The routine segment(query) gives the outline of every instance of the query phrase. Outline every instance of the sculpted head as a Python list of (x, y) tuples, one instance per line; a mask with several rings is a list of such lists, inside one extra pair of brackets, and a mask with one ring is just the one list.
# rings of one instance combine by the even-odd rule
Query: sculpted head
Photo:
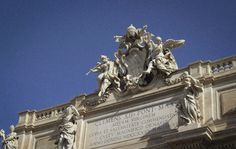
[(184, 77), (186, 77), (190, 74), (186, 71), (184, 71), (182, 75)]
[(156, 37), (157, 44), (161, 44), (162, 40), (162, 38), (160, 37)]
[(191, 78), (188, 77), (184, 79), (184, 83), (186, 87), (191, 87)]
[(187, 87), (191, 87), (192, 83), (192, 79), (188, 72), (186, 71), (184, 71), (183, 75), (182, 73), (183, 80), (183, 84)]
[(68, 107), (63, 111), (66, 116), (71, 115), (73, 112), (72, 108), (70, 106)]
[(14, 125), (10, 125), (10, 128), (9, 128), (11, 132), (14, 132), (15, 128)]
[(131, 24), (127, 29), (127, 35), (131, 37), (134, 37), (137, 32), (137, 29)]
[(102, 57), (100, 57), (102, 62), (106, 62), (110, 60), (109, 59), (107, 56), (103, 55), (100, 56)]
[(2, 128), (0, 131), (0, 137), (5, 135), (5, 132)]

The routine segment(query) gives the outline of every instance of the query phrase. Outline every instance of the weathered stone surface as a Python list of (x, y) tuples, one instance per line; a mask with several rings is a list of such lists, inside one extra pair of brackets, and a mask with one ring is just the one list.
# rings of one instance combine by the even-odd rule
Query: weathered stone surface
[(231, 89), (227, 91), (221, 93), (220, 97), (221, 107), (221, 113), (223, 116), (226, 115), (232, 114), (236, 113), (236, 86), (235, 89)]
[[(98, 101), (98, 93), (83, 95), (76, 97), (69, 102), (65, 104), (42, 110), (36, 111), (36, 110), (21, 112), (19, 115), (19, 120), (15, 132), (17, 133), (19, 149), (56, 149), (55, 142), (59, 135), (58, 126), (62, 124), (63, 111), (73, 104), (80, 115), (80, 119), (73, 121), (76, 126), (76, 132), (73, 136), (74, 144), (76, 144), (76, 149), (137, 149), (141, 148), (182, 149), (204, 148), (215, 149), (229, 149), (236, 148), (235, 140), (236, 138), (236, 118), (235, 114), (236, 100), (236, 56), (212, 62), (209, 61), (205, 62), (200, 61), (191, 64), (187, 67), (174, 72), (166, 78), (159, 82), (154, 82), (152, 87), (144, 90), (139, 90), (128, 92), (120, 97), (113, 93), (107, 98), (106, 102), (95, 104), (86, 104)], [(190, 116), (197, 115), (196, 119), (192, 119), (191, 124), (187, 124), (182, 122), (180, 107), (187, 109), (188, 106), (181, 105), (181, 101), (186, 101), (186, 97), (193, 97), (186, 102), (191, 105), (185, 116)], [(188, 72), (187, 79), (182, 77), (185, 71)], [(134, 72), (137, 68), (131, 67), (129, 72)], [(130, 81), (129, 83), (135, 83), (135, 79)], [(123, 59), (128, 63), (128, 60)]]
[(38, 139), (36, 142), (35, 147), (37, 149), (55, 149), (57, 146), (55, 144), (56, 139), (54, 138), (49, 137), (45, 137), (45, 138)]
[(154, 105), (145, 105), (141, 107), (136, 107), (136, 109), (129, 110), (123, 111), (118, 111), (118, 113), (115, 113), (110, 116), (89, 122), (88, 123), (86, 137), (87, 142), (86, 143), (86, 148), (93, 148), (101, 146), (118, 142), (125, 141), (136, 138), (139, 138), (145, 135), (151, 135), (157, 133), (162, 133), (171, 129), (176, 129), (178, 126), (178, 110), (176, 107), (176, 103), (172, 102), (163, 103)]
[(124, 95), (129, 91), (135, 92), (136, 91), (145, 90), (144, 86), (146, 87), (151, 85), (151, 82), (155, 82), (157, 80), (162, 80), (170, 76), (170, 74), (177, 70), (178, 68), (177, 64), (173, 55), (171, 51), (173, 48), (177, 48), (181, 46), (185, 43), (185, 40), (180, 40), (168, 39), (163, 42), (161, 37), (152, 38), (156, 37), (151, 33), (147, 31), (147, 24), (141, 28), (136, 28), (132, 24), (127, 28), (127, 32), (122, 36), (114, 36), (115, 40), (119, 45), (117, 52), (114, 53), (115, 61), (110, 60), (107, 56), (101, 54), (100, 62), (96, 62), (98, 64), (87, 73), (94, 72), (98, 73), (97, 79), (99, 86), (99, 91), (98, 95), (100, 98), (96, 104), (104, 103), (109, 96), (111, 92), (115, 92), (120, 95)]

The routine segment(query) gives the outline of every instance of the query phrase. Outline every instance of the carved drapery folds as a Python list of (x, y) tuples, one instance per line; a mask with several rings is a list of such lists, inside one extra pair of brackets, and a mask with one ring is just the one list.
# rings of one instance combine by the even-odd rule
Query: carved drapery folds
[(0, 131), (0, 135), (2, 138), (2, 145), (3, 149), (18, 149), (18, 138), (16, 132), (14, 132), (15, 127), (12, 125), (10, 127), (10, 134), (6, 135), (4, 130), (2, 128)]
[(107, 56), (103, 55), (102, 54), (101, 59), (94, 68), (90, 69), (89, 73), (90, 72), (94, 72), (98, 73), (99, 92), (98, 95), (100, 98), (99, 102), (104, 102), (111, 92), (111, 91), (115, 91), (118, 95), (126, 95), (129, 91), (133, 92), (143, 90), (149, 85), (156, 79), (164, 79), (171, 75), (170, 74), (178, 69), (175, 59), (172, 53), (171, 54), (171, 49), (179, 47), (184, 44), (185, 40), (178, 40), (168, 39), (164, 43), (160, 37), (156, 37), (151, 33), (147, 31), (147, 26), (143, 26), (142, 28), (136, 28), (131, 24), (127, 29), (126, 35), (120, 36), (114, 36), (115, 41), (119, 44), (118, 50), (114, 54), (115, 60), (111, 61)]
[(199, 98), (199, 93), (203, 91), (202, 85), (198, 80), (194, 78), (186, 72), (184, 72), (182, 76), (182, 83), (184, 84), (184, 88), (183, 93), (184, 91), (184, 96), (180, 103), (180, 107), (181, 115), (180, 117), (188, 124), (195, 123), (199, 123), (201, 118), (201, 115), (200, 110), (198, 96)]
[(63, 112), (62, 118), (62, 122), (59, 126), (59, 133), (60, 131), (59, 137), (57, 141), (57, 142), (54, 143), (57, 144), (57, 149), (75, 149), (75, 137), (77, 128), (77, 124), (76, 121), (79, 117), (80, 115), (77, 109), (72, 105), (68, 106)]

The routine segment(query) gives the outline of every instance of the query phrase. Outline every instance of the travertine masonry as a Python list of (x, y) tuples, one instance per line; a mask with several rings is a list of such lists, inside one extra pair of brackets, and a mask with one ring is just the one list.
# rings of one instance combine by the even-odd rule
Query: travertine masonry
[[(95, 105), (87, 105), (88, 102), (97, 101), (98, 98), (97, 93), (75, 97), (68, 103), (51, 108), (38, 111), (35, 110), (22, 112), (19, 116), (19, 121), (16, 127), (16, 131), (19, 138), (19, 149), (56, 149), (55, 142), (59, 135), (58, 126), (61, 122), (62, 111), (70, 105), (74, 105), (82, 116), (77, 121), (77, 129), (75, 137), (75, 141), (77, 149), (109, 149), (113, 148), (120, 149), (156, 148), (171, 149), (196, 149), (200, 148), (219, 149), (231, 149), (236, 148), (235, 140), (236, 132), (236, 56), (210, 62), (196, 62), (185, 68), (179, 70), (171, 76), (166, 85), (158, 85), (147, 90), (134, 93), (130, 93), (123, 96), (118, 96), (112, 93), (103, 104)], [(198, 123), (187, 124), (181, 117), (180, 102), (185, 98), (183, 80), (181, 76), (186, 71), (203, 85), (203, 90), (196, 99), (199, 101), (199, 105), (201, 116)]]

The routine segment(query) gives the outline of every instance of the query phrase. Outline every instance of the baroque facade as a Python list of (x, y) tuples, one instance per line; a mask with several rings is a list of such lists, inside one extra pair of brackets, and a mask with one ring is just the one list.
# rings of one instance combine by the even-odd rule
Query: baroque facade
[(163, 41), (160, 37), (156, 37), (151, 33), (147, 31), (147, 26), (140, 28), (136, 28), (131, 24), (123, 36), (115, 36), (115, 41), (119, 43), (119, 48), (114, 54), (114, 61), (104, 55), (101, 56), (100, 60), (94, 68), (90, 69), (90, 72), (98, 73), (98, 84), (99, 88), (98, 92), (87, 95), (81, 95), (71, 99), (68, 103), (39, 111), (34, 110), (21, 112), (19, 115), (19, 120), (15, 130), (19, 149), (118, 149), (158, 148), (165, 149), (202, 149), (206, 148), (215, 149), (236, 149), (236, 57), (234, 56), (215, 61), (197, 62), (190, 64), (186, 68), (178, 69), (175, 59), (170, 49), (182, 47), (185, 41), (182, 39), (178, 40), (170, 39)]

